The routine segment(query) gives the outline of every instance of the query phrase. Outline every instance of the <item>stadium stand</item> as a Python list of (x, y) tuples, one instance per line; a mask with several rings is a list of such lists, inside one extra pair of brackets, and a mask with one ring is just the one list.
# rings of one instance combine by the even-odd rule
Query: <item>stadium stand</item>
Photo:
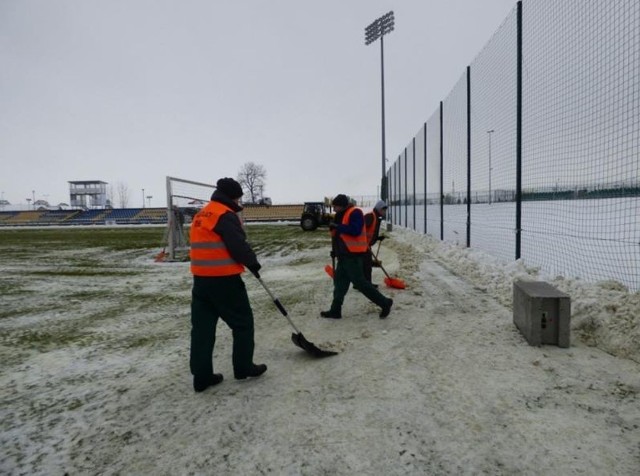
[(269, 206), (261, 205), (244, 205), (244, 209), (242, 212), (242, 216), (243, 220), (248, 222), (253, 221), (284, 221), (299, 220), (303, 210), (303, 204), (290, 204), (288, 205), (273, 205)]
[(69, 220), (69, 224), (80, 225), (87, 225), (104, 224), (104, 217), (110, 210), (99, 209), (97, 210), (89, 210), (83, 211)]
[[(154, 224), (162, 225), (167, 223), (167, 208), (132, 208), (128, 209), (63, 210), (15, 211), (0, 211), (0, 226), (41, 226), (74, 225), (131, 225)], [(245, 205), (242, 217), (244, 221), (250, 222), (299, 221), (303, 208), (303, 204), (291, 204), (289, 205)], [(186, 222), (189, 223), (189, 216), (185, 216)]]
[(33, 223), (38, 221), (40, 217), (44, 214), (44, 212), (38, 211), (21, 211), (16, 213), (12, 216), (3, 221), (3, 224), (15, 226), (25, 225), (29, 225)]
[(163, 224), (167, 222), (167, 209), (146, 208), (139, 211), (135, 217), (136, 221), (145, 223), (154, 224)]
[(0, 211), (0, 223), (4, 222), (6, 220), (15, 216), (18, 212), (12, 212), (14, 211), (6, 212), (2, 211), (1, 213)]
[(37, 224), (48, 225), (55, 225), (64, 224), (63, 222), (70, 219), (75, 216), (82, 212), (78, 210), (48, 210), (41, 215), (37, 220)]

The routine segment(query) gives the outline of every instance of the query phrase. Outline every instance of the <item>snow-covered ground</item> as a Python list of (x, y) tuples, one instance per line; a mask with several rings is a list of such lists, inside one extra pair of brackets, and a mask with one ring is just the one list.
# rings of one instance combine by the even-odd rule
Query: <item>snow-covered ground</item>
[[(638, 475), (640, 465), (640, 293), (631, 294), (615, 282), (595, 285), (537, 275), (518, 262), (504, 264), (476, 251), (457, 248), (405, 230), (395, 229), (379, 252), (386, 270), (406, 280), (407, 290), (380, 288), (396, 302), (388, 319), (378, 319), (378, 309), (352, 289), (347, 296), (342, 320), (322, 320), (318, 312), (329, 307), (332, 285), (322, 268), (328, 261), (328, 247), (291, 252), (286, 250), (261, 256), (263, 280), (279, 298), (307, 339), (321, 347), (341, 352), (337, 356), (316, 360), (290, 342), (291, 329), (254, 278), (245, 277), (256, 319), (256, 362), (265, 362), (270, 370), (258, 380), (233, 381), (230, 331), (220, 323), (214, 359), (216, 372), (225, 374), (225, 382), (202, 393), (194, 394), (188, 369), (190, 276), (187, 263), (154, 263), (152, 251), (87, 253), (87, 258), (110, 261), (112, 273), (80, 289), (72, 276), (24, 283), (31, 292), (20, 304), (22, 311), (0, 319), (2, 334), (0, 397), (2, 420), (0, 474), (139, 474), (284, 475), (537, 474)], [(511, 307), (513, 278), (546, 279), (572, 297), (572, 347), (530, 347), (513, 325)], [(30, 313), (31, 299), (51, 303), (49, 313)], [(69, 345), (45, 339), (75, 332)], [(19, 263), (8, 264), (0, 271), (6, 276), (18, 271)], [(27, 346), (34, 329), (38, 332), (37, 347)], [(3, 307), (17, 306), (17, 300), (3, 298)], [(381, 270), (374, 270), (374, 281), (383, 282)], [(67, 322), (65, 334), (53, 331)]]

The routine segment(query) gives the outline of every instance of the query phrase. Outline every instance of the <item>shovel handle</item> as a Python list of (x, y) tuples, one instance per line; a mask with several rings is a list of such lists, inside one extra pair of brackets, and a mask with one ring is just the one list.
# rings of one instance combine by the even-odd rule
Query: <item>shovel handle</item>
[(287, 320), (296, 333), (300, 334), (300, 332), (292, 321), (283, 305), (280, 303), (279, 299), (275, 297), (260, 277), (257, 276), (256, 273), (253, 273), (256, 278), (271, 298), (274, 303), (279, 310)]
[(273, 300), (273, 301), (276, 306), (280, 311), (283, 315), (283, 316), (287, 317), (288, 315), (287, 311), (286, 310), (280, 302), (278, 298), (277, 298)]
[(375, 256), (373, 257), (376, 259), (377, 259), (377, 255), (378, 256), (381, 243), (381, 241), (378, 241), (378, 245)]

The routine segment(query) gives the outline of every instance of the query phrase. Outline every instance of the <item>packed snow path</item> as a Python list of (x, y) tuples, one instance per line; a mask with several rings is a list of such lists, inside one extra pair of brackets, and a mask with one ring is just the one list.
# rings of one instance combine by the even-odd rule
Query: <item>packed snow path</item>
[[(114, 291), (154, 285), (158, 294), (170, 284), (180, 289), (182, 306), (167, 304), (165, 313), (144, 314), (131, 307), (121, 317), (97, 322), (93, 330), (107, 341), (115, 336), (150, 333), (159, 339), (139, 346), (75, 345), (12, 359), (4, 349), (0, 389), (3, 419), (0, 470), (3, 474), (150, 474), (281, 475), (538, 474), (636, 475), (640, 466), (640, 365), (574, 340), (569, 350), (552, 346), (530, 347), (513, 326), (511, 310), (483, 290), (451, 272), (410, 234), (398, 231), (385, 244), (381, 256), (388, 272), (399, 274), (408, 284), (407, 290), (380, 289), (396, 302), (388, 319), (378, 319), (378, 309), (353, 289), (347, 294), (342, 320), (321, 319), (318, 312), (329, 307), (332, 286), (323, 268), (328, 250), (308, 250), (297, 255), (275, 255), (263, 258), (262, 279), (280, 299), (307, 339), (321, 347), (340, 351), (338, 356), (315, 360), (290, 342), (291, 328), (253, 277), (245, 275), (256, 318), (256, 362), (266, 362), (270, 370), (258, 380), (233, 381), (230, 331), (220, 322), (214, 360), (215, 371), (225, 374), (225, 382), (200, 394), (193, 393), (188, 367), (189, 280), (187, 263), (149, 265), (149, 256), (122, 256), (122, 265), (146, 271), (114, 282)], [(13, 332), (30, 323), (23, 321), (2, 328)], [(381, 270), (374, 270), (374, 281), (383, 282)]]

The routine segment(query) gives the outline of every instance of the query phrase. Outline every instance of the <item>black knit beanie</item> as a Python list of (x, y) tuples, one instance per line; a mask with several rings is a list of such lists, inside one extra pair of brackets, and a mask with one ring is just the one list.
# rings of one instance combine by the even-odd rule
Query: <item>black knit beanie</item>
[(349, 200), (347, 196), (343, 194), (337, 194), (339, 195), (335, 196), (332, 202), (332, 205), (336, 206), (347, 207), (349, 204)]
[(239, 198), (243, 195), (243, 191), (241, 185), (237, 181), (232, 178), (225, 177), (218, 180), (216, 186), (217, 190), (223, 193), (228, 197), (232, 199), (235, 199)]

